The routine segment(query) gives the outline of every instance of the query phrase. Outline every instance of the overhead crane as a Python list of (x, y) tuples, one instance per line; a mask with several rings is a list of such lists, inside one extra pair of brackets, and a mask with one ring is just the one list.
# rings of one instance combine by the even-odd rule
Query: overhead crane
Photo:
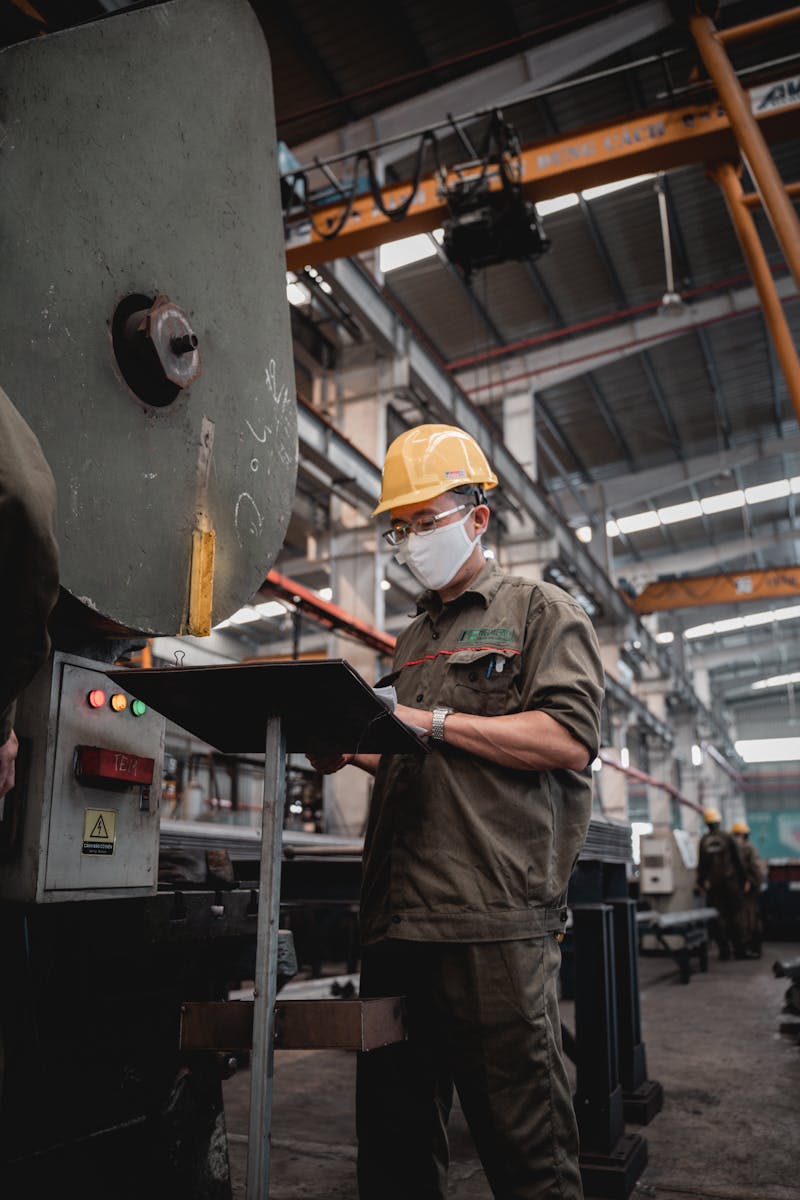
[[(722, 103), (715, 101), (641, 113), (611, 123), (594, 125), (523, 147), (519, 156), (519, 175), (523, 197), (534, 202), (643, 174), (696, 164), (738, 159), (740, 149)], [(415, 192), (401, 220), (396, 215), (408, 199), (413, 182), (394, 183), (382, 186), (380, 207), (369, 189), (351, 197), (343, 183), (341, 198), (290, 205), (285, 212), (287, 269), (296, 271), (375, 248), (387, 242), (437, 229), (448, 216), (447, 192), (458, 183), (478, 176), (483, 167), (478, 163), (423, 175), (416, 183)], [(769, 142), (779, 142), (796, 134), (800, 94), (800, 80), (792, 78), (749, 90), (750, 104), (762, 133)], [(499, 190), (503, 185), (500, 171), (495, 166), (485, 174), (491, 190)], [(287, 189), (297, 185), (303, 171), (283, 176)]]
[(650, 583), (635, 597), (626, 597), (633, 611), (639, 615), (684, 608), (746, 602), (792, 596), (800, 594), (800, 566), (785, 566), (777, 568), (660, 579)]

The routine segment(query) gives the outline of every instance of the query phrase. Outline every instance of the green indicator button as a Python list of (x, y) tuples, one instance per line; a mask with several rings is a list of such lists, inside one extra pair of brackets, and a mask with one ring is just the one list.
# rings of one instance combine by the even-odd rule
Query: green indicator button
[(145, 703), (138, 699), (134, 699), (131, 705), (131, 712), (136, 717), (140, 717), (146, 713), (147, 707)]

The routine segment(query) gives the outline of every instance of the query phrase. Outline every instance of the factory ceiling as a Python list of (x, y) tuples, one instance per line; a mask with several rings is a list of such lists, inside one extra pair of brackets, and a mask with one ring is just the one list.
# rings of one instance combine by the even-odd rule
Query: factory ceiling
[[(722, 193), (701, 161), (642, 172), (643, 177), (615, 191), (570, 191), (539, 206), (550, 248), (534, 261), (489, 265), (467, 282), (432, 239), (426, 256), (376, 276), (381, 293), (430, 356), (496, 431), (501, 428), (503, 398), (511, 391), (536, 397), (538, 488), (561, 522), (589, 538), (584, 549), (631, 594), (660, 576), (758, 571), (798, 565), (797, 505), (800, 494), (800, 428)], [(490, 110), (499, 107), (525, 147), (652, 113), (712, 103), (715, 97), (692, 45), (673, 15), (681, 6), (659, 2), (550, 4), (542, 0), (500, 0), (492, 5), (464, 0), (400, 0), (389, 6), (354, 0), (334, 7), (320, 0), (252, 1), (271, 51), (279, 139), (302, 167), (325, 160), (328, 175), (345, 184), (353, 162), (342, 155), (369, 146), (386, 182), (412, 175), (421, 130), (437, 127), (437, 154), (452, 166), (482, 142)], [(709, 668), (717, 700), (737, 702), (755, 680), (797, 667), (795, 601), (790, 597), (674, 609), (647, 619), (651, 631), (683, 640), (686, 660)], [(362, 316), (319, 282), (335, 281), (335, 264), (321, 264), (317, 279), (305, 279), (311, 300), (297, 309), (295, 326), (314, 355), (365, 335)], [(129, 6), (108, 0), (0, 0), (4, 43), (56, 30)], [(800, 25), (732, 47), (731, 57), (744, 87), (800, 78)], [(305, 533), (322, 522), (319, 474), (302, 466), (298, 503), (279, 569), (290, 575), (306, 551)], [(796, 288), (765, 216), (755, 209), (755, 220), (795, 343), (800, 339), (800, 307)], [(771, 147), (784, 181), (800, 181), (800, 117)], [(792, 5), (744, 0), (719, 5), (718, 27), (733, 26)], [(388, 619), (407, 611), (409, 593), (400, 586), (386, 593)], [(376, 255), (364, 254), (360, 266), (375, 274)], [(703, 625), (706, 635), (682, 639), (684, 630)], [(395, 418), (415, 418), (411, 402)], [(742, 187), (754, 190), (745, 169)]]

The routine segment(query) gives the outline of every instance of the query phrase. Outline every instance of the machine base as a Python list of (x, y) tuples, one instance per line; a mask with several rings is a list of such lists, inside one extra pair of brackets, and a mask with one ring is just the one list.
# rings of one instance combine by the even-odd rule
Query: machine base
[(648, 1156), (646, 1140), (638, 1135), (623, 1135), (609, 1155), (581, 1153), (579, 1163), (586, 1200), (628, 1200), (647, 1163)]
[(647, 1125), (660, 1112), (663, 1106), (663, 1088), (657, 1081), (647, 1080), (634, 1091), (630, 1092), (623, 1092), (624, 1115), (626, 1123), (638, 1125)]

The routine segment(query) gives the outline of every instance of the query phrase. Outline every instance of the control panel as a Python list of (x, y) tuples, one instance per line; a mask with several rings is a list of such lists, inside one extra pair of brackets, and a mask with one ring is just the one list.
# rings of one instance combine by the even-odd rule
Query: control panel
[(57, 652), (27, 689), (19, 705), (15, 727), (23, 749), (15, 790), (7, 797), (0, 822), (0, 897), (28, 902), (148, 895), (157, 888), (160, 808), (165, 719), (128, 694), (105, 675), (104, 664)]

